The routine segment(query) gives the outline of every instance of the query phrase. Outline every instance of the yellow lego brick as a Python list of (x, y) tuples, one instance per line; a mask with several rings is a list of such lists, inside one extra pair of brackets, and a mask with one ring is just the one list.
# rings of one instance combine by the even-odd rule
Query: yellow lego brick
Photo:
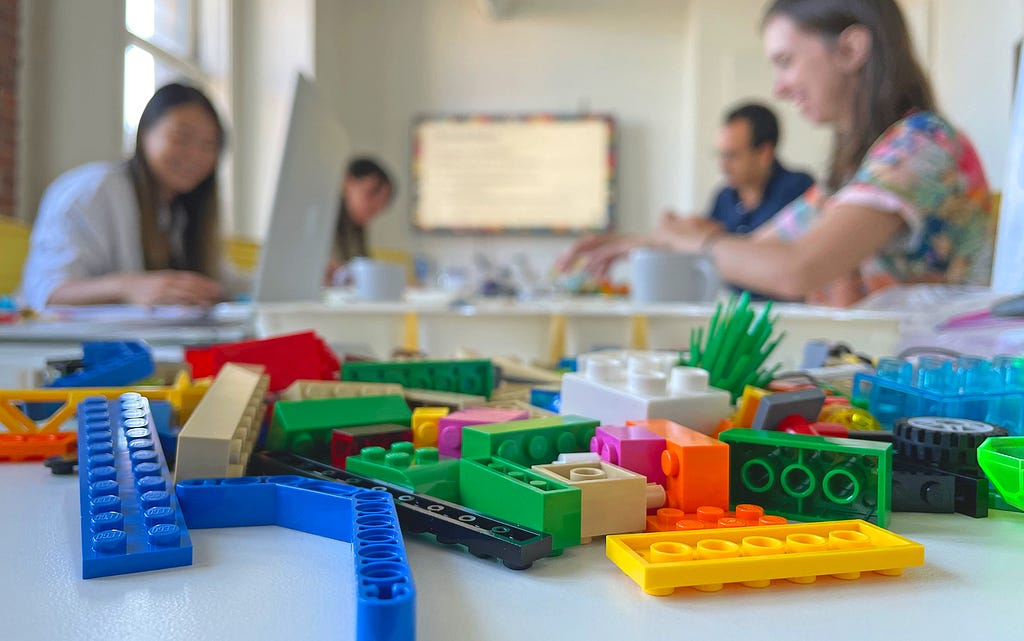
[(438, 427), (439, 419), (449, 414), (449, 409), (445, 407), (432, 407), (427, 406), (414, 408), (410, 425), (413, 433), (413, 443), (415, 448), (430, 447), (437, 447), (438, 441)]
[(739, 427), (750, 428), (757, 410), (760, 400), (771, 392), (765, 389), (748, 385), (744, 388), (743, 393), (737, 403), (737, 409), (733, 418), (733, 427)]
[(574, 463), (533, 465), (533, 471), (581, 490), (581, 544), (589, 544), (594, 536), (630, 532), (640, 532), (644, 530), (647, 507), (647, 484), (645, 476), (603, 461), (598, 463)]
[(235, 477), (243, 476), (266, 410), (265, 399), (270, 378), (263, 373), (263, 367), (228, 363), (218, 373), (208, 391), (180, 432), (178, 439), (174, 483), (187, 479)]
[[(173, 386), (100, 387), (96, 388), (47, 388), (16, 390), (0, 390), (0, 424), (13, 433), (25, 434), (44, 433), (57, 433), (65, 422), (74, 416), (78, 403), (91, 396), (99, 396), (113, 401), (128, 392), (136, 392), (151, 400), (168, 401), (177, 412), (181, 422), (186, 420), (207, 389), (207, 385), (191, 381), (187, 374), (181, 373)], [(27, 417), (13, 404), (14, 400), (29, 403), (42, 402), (64, 403), (52, 416), (38, 424)]]
[(402, 385), (394, 383), (374, 383), (347, 381), (303, 380), (294, 382), (282, 392), (281, 399), (295, 401), (315, 399), (389, 395), (396, 394), (400, 395), (404, 392)]
[(678, 587), (692, 587), (704, 591), (718, 591), (727, 583), (741, 583), (749, 587), (767, 587), (772, 580), (783, 579), (798, 583), (811, 583), (819, 576), (830, 575), (843, 579), (858, 579), (861, 572), (872, 571), (886, 575), (899, 575), (905, 567), (923, 565), (925, 547), (859, 519), (817, 523), (642, 534), (611, 535), (606, 538), (606, 555), (648, 594), (659, 596), (669, 595)]

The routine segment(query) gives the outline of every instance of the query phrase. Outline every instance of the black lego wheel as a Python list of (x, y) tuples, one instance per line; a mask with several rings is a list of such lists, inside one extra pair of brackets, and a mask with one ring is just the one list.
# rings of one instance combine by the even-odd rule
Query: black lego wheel
[(1005, 429), (980, 421), (967, 419), (925, 416), (897, 420), (893, 432), (894, 454), (905, 461), (932, 466), (946, 471), (978, 477), (982, 474), (977, 461), (976, 450), (986, 438), (997, 436), (1005, 436), (1009, 433)]

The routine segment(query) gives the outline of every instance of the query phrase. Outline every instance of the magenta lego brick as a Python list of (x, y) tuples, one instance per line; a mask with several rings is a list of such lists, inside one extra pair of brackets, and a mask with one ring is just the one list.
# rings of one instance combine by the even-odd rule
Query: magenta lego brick
[(134, 392), (109, 402), (99, 396), (86, 399), (78, 407), (79, 435), (78, 440), (82, 563), (84, 579), (189, 565), (192, 563), (192, 543), (173, 490), (173, 485), (147, 400)]
[(468, 408), (463, 410), (457, 411), (439, 419), (438, 424), (438, 448), (440, 456), (457, 458), (461, 456), (462, 428), (467, 426), (508, 422), (529, 419), (528, 412), (520, 410), (500, 408)]
[(590, 444), (590, 450), (600, 455), (602, 460), (646, 476), (649, 483), (665, 484), (666, 478), (661, 466), (661, 457), (666, 448), (665, 439), (642, 427), (634, 426), (598, 426)]

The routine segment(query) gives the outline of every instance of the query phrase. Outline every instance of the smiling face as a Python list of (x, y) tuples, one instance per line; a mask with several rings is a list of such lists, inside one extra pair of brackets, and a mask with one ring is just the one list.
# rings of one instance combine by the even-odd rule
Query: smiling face
[(156, 180), (161, 196), (170, 199), (192, 191), (212, 174), (216, 167), (220, 148), (220, 135), (214, 118), (199, 104), (187, 103), (168, 109), (142, 137), (143, 155)]
[(845, 34), (835, 39), (827, 39), (821, 35), (804, 30), (790, 18), (784, 15), (775, 15), (766, 22), (763, 32), (764, 47), (774, 70), (773, 92), (776, 97), (793, 102), (804, 116), (815, 123), (843, 125), (849, 118), (853, 96), (859, 83), (860, 65), (851, 60), (840, 41)]

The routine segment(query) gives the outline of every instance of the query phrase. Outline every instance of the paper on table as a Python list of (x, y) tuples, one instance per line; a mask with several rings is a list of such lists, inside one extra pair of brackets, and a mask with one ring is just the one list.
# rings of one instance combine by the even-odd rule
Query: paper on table
[(1011, 123), (1011, 133), (1007, 168), (1001, 204), (993, 270), (992, 287), (996, 292), (1006, 294), (1024, 292), (1024, 251), (1021, 247), (1021, 240), (1024, 236), (1024, 49), (1022, 49), (1021, 58), (1018, 64), (1016, 90)]

